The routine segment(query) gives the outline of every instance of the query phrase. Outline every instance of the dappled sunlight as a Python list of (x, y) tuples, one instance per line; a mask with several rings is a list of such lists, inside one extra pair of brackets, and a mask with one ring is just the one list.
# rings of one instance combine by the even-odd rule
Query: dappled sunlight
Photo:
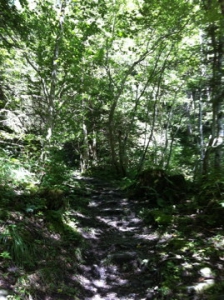
[(103, 232), (99, 229), (93, 228), (84, 229), (86, 228), (78, 228), (77, 231), (81, 234), (83, 238), (88, 240), (91, 239), (95, 240), (99, 239), (99, 238), (102, 233)]
[(91, 207), (98, 207), (99, 205), (100, 204), (96, 201), (90, 201), (88, 206)]
[[(101, 261), (99, 266), (95, 264), (86, 268), (85, 271), (90, 272), (91, 272), (91, 276), (89, 277), (81, 275), (73, 276), (73, 280), (79, 283), (84, 289), (93, 293), (94, 293), (93, 297), (84, 299), (95, 299), (96, 295), (100, 297), (101, 293), (103, 293), (105, 298), (101, 298), (104, 299), (111, 299), (107, 297), (114, 295), (115, 297), (115, 293), (112, 293), (108, 291), (115, 289), (113, 288), (124, 286), (128, 286), (129, 284), (129, 280), (120, 278), (120, 272), (117, 266), (113, 264), (108, 263), (106, 264), (102, 261)], [(102, 291), (98, 294), (97, 290)], [(115, 298), (110, 298), (113, 299), (117, 299)]]
[(53, 242), (53, 240), (58, 241), (62, 240), (61, 239), (61, 238), (60, 234), (57, 234), (52, 232), (52, 233), (49, 234), (49, 236), (52, 240)]
[[(133, 226), (132, 228), (130, 225), (130, 221), (120, 220), (119, 218), (113, 217), (103, 217), (97, 216), (96, 219), (112, 229), (122, 232), (134, 232), (136, 229), (137, 228)], [(136, 223), (138, 223), (137, 221)], [(115, 212), (116, 214), (116, 211)], [(140, 223), (140, 220), (139, 221)]]
[(29, 171), (22, 167), (17, 168), (19, 169), (11, 169), (10, 173), (10, 177), (15, 180), (17, 181), (24, 182), (28, 182), (32, 181), (32, 180), (35, 176), (35, 174), (30, 172), (31, 171)]
[(90, 219), (90, 217), (86, 215), (84, 215), (84, 214), (77, 211), (73, 211), (71, 215), (70, 213), (70, 216), (77, 216), (81, 218), (88, 219)]
[(194, 290), (199, 294), (205, 291), (211, 287), (215, 285), (215, 280), (213, 279), (204, 279), (204, 282), (200, 282), (194, 285)]
[[(19, 237), (18, 241), (27, 245), (32, 241), (33, 248), (31, 252), (28, 276), (23, 275), (23, 269), (16, 268), (10, 263), (9, 252), (0, 253), (9, 261), (7, 271), (14, 280), (14, 286), (24, 287), (44, 299), (46, 291), (50, 291), (52, 282), (54, 291), (48, 299), (74, 299), (73, 295), (77, 292), (79, 299), (125, 300), (150, 299), (161, 299), (166, 294), (172, 299), (184, 299), (193, 295), (198, 298), (209, 295), (217, 287), (221, 286), (224, 274), (223, 239), (223, 234), (220, 229), (215, 235), (212, 231), (204, 231), (198, 226), (190, 225), (197, 220), (197, 214), (192, 222), (191, 214), (184, 216), (188, 226), (187, 231), (177, 231), (178, 214), (175, 207), (175, 218), (165, 218), (169, 212), (164, 212), (157, 209), (155, 216), (161, 223), (147, 225), (139, 216), (137, 201), (130, 201), (123, 197), (122, 192), (99, 184), (95, 187), (91, 180), (91, 185), (88, 189), (89, 201), (86, 200), (85, 189), (83, 192), (84, 198), (71, 197), (71, 210), (46, 210), (44, 215), (42, 212), (35, 215), (25, 212), (12, 210), (8, 223), (10, 230), (6, 231), (1, 225), (1, 234), (5, 234), (9, 248), (16, 246), (12, 242), (15, 236)], [(16, 259), (24, 260), (26, 253), (29, 254), (30, 249), (28, 247), (26, 252)], [(38, 268), (34, 267), (31, 261), (38, 258)], [(25, 201), (23, 196), (18, 196), (17, 202)], [(2, 285), (6, 287), (6, 283), (11, 281), (2, 280)], [(16, 279), (19, 273), (22, 282)], [(23, 226), (14, 225), (22, 222)]]
[(139, 240), (154, 241), (158, 241), (159, 237), (159, 235), (157, 234), (135, 234), (135, 238)]
[(224, 300), (224, 53), (224, 0), (50, 0), (0, 0), (0, 216), (0, 300), (200, 300)]
[[(136, 214), (134, 203), (129, 201), (116, 193), (104, 188), (101, 190), (99, 187), (98, 196), (94, 188), (92, 197), (88, 206), (91, 211), (92, 222), (81, 217), (79, 226), (87, 224), (91, 234), (85, 236), (86, 240), (90, 243), (90, 248), (85, 253), (85, 261), (80, 268), (83, 277), (82, 283), (83, 289), (90, 292), (91, 296), (84, 292), (86, 299), (92, 300), (95, 299), (132, 299), (144, 299), (145, 295), (149, 294), (154, 295), (155, 299), (160, 299), (163, 292), (161, 285), (165, 280), (168, 286), (164, 288), (167, 294), (177, 293), (177, 299), (185, 298), (193, 294), (200, 295), (207, 293), (220, 282), (220, 277), (216, 275), (219, 270), (223, 273), (223, 266), (221, 256), (216, 263), (209, 260), (212, 254), (209, 251), (209, 244), (218, 249), (223, 249), (222, 237), (214, 239), (206, 237), (203, 232), (189, 230), (188, 234), (183, 235), (176, 230), (176, 225), (177, 215), (172, 226), (167, 227), (161, 224), (157, 229), (152, 226), (146, 226)], [(175, 277), (179, 280), (178, 287), (175, 283)], [(202, 245), (208, 243), (208, 248)], [(166, 221), (172, 219), (163, 219)], [(95, 226), (89, 226), (91, 224)]]

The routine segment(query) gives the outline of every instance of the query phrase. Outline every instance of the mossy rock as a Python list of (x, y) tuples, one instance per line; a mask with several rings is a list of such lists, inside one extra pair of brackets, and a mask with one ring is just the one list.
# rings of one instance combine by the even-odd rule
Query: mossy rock
[(49, 210), (56, 210), (63, 209), (67, 206), (66, 193), (64, 190), (57, 188), (44, 188), (39, 191), (38, 194), (40, 197), (46, 199), (46, 208)]

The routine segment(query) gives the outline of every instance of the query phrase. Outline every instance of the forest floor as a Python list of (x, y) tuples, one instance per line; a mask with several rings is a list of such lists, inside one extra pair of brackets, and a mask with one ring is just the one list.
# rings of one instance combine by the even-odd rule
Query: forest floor
[[(14, 202), (10, 212), (6, 217), (2, 210), (1, 231), (1, 240), (6, 246), (0, 245), (0, 300), (10, 299), (15, 300), (25, 299), (34, 300), (73, 300), (164, 300), (177, 300), (181, 299), (204, 300), (219, 300), (224, 299), (224, 254), (223, 227), (210, 227), (195, 220), (196, 214), (186, 208), (173, 213), (172, 219), (165, 223), (153, 224), (143, 221), (141, 211), (150, 203), (139, 203), (139, 200), (129, 200), (124, 192), (114, 184), (104, 182), (103, 180), (85, 177), (78, 177), (74, 179), (80, 188), (77, 195), (77, 189), (72, 187), (69, 196), (70, 206), (63, 218), (52, 210), (45, 216), (40, 212), (30, 213), (30, 203), (24, 214), (24, 206), (19, 206), (15, 210), (15, 201), (25, 203), (30, 201), (30, 194), (27, 198), (23, 195), (17, 199), (13, 198)], [(14, 260), (10, 257), (9, 253), (14, 254)], [(15, 259), (22, 264), (14, 264)], [(5, 249), (8, 244), (9, 254)], [(62, 220), (67, 220), (65, 226)]]

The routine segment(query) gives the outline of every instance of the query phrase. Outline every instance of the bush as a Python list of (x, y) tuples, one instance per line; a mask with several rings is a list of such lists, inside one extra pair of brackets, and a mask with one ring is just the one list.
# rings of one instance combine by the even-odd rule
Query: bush
[(11, 224), (7, 226), (6, 226), (3, 233), (1, 234), (0, 239), (3, 245), (4, 243), (9, 253), (11, 258), (16, 262), (16, 264), (24, 266), (25, 265), (32, 265), (33, 263), (33, 259), (32, 255), (33, 253), (32, 238), (28, 231), (26, 230), (22, 224), (20, 225)]
[(187, 185), (184, 177), (182, 174), (172, 175), (167, 174), (164, 170), (160, 169), (148, 169), (141, 172), (137, 177), (135, 182), (129, 189), (129, 196), (132, 198), (141, 198), (150, 200), (150, 206), (161, 206), (173, 204), (176, 204), (180, 202), (185, 198), (185, 194), (187, 190)]
[(49, 152), (45, 161), (44, 162), (41, 172), (43, 174), (41, 180), (41, 186), (51, 186), (58, 185), (56, 186), (62, 185), (69, 179), (70, 175), (69, 171), (68, 173), (68, 168), (64, 162), (63, 163), (62, 154), (56, 149), (52, 148)]

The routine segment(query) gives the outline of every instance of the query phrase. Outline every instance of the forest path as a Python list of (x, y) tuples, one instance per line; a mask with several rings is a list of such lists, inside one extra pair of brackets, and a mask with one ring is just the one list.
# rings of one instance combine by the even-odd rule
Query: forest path
[(136, 203), (130, 202), (120, 190), (95, 179), (87, 178), (82, 178), (90, 195), (89, 194), (90, 201), (85, 214), (77, 214), (75, 217), (79, 224), (78, 229), (86, 241), (87, 246), (83, 254), (83, 261), (78, 267), (76, 280), (81, 290), (80, 295), (81, 299), (90, 300), (127, 300), (154, 299), (156, 291), (156, 289), (149, 289), (156, 280), (155, 268), (150, 271), (146, 265), (148, 265), (147, 257), (153, 256), (156, 249), (156, 245), (160, 239), (155, 232), (151, 232), (149, 228), (144, 226), (143, 221), (137, 216)]

